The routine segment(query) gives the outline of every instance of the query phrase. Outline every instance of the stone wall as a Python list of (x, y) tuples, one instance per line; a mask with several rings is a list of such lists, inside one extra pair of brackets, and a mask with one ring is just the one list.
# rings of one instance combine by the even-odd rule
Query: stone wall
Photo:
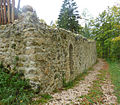
[(63, 83), (63, 78), (68, 82), (72, 80), (81, 73), (83, 72), (90, 67), (96, 62), (96, 45), (95, 41), (89, 41), (88, 39), (84, 38), (81, 36), (65, 30), (63, 29), (54, 29), (47, 25), (39, 22), (39, 20), (33, 11), (25, 11), (18, 20), (16, 20), (13, 24), (5, 25), (0, 26), (0, 61), (2, 61), (5, 66), (11, 69), (11, 71), (17, 67), (18, 72), (22, 72), (25, 74), (25, 78), (30, 79), (30, 82), (33, 87), (39, 89), (41, 93), (46, 92), (52, 92), (54, 89), (62, 87)]

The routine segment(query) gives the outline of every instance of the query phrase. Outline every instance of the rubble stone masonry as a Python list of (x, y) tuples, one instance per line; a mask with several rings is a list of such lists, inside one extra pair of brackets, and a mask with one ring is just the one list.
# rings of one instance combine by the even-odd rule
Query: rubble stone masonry
[(63, 83), (63, 78), (67, 82), (74, 80), (76, 76), (83, 72), (94, 64), (96, 61), (97, 54), (96, 53), (96, 45), (95, 41), (91, 41), (85, 38), (80, 35), (78, 35), (66, 30), (58, 28), (58, 29), (53, 28), (45, 24), (41, 23), (34, 12), (29, 10), (24, 12), (23, 12), (19, 19), (17, 20), (12, 24), (4, 25), (0, 26), (0, 61), (3, 62), (4, 66), (5, 66), (11, 69), (11, 70), (16, 68), (19, 72), (23, 72), (25, 76), (25, 78), (30, 79), (30, 82), (33, 87), (39, 89), (41, 93), (52, 92), (54, 89), (62, 87)]

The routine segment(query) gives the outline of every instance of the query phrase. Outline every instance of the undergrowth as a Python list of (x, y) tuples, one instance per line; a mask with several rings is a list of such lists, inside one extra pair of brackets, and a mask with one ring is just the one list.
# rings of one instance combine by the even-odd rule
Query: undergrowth
[(108, 61), (109, 65), (109, 70), (111, 77), (113, 85), (114, 83), (115, 89), (114, 87), (115, 93), (115, 94), (117, 97), (118, 103), (120, 103), (120, 62), (112, 62)]
[[(88, 75), (90, 71), (94, 70), (93, 67), (95, 65), (98, 63), (98, 58), (96, 62), (92, 67), (91, 67), (85, 70), (84, 71), (84, 72), (79, 74), (75, 79), (67, 83), (66, 82), (65, 78), (64, 77), (63, 75), (63, 89), (67, 90), (68, 89), (72, 88), (82, 80), (84, 80), (87, 75)], [(58, 92), (58, 90), (55, 90), (55, 92)]]
[(34, 101), (32, 101), (32, 105), (43, 105), (49, 101), (52, 97), (51, 95), (47, 94), (43, 94), (41, 95), (39, 96), (39, 95), (35, 97), (38, 97), (38, 98), (35, 99), (34, 97)]
[[(33, 90), (32, 89), (30, 85), (29, 84), (29, 80), (27, 80), (24, 78), (24, 74), (22, 73), (16, 72), (18, 71), (12, 72), (9, 71), (11, 70), (7, 70), (9, 69), (3, 67), (2, 63), (0, 63), (0, 105), (37, 105), (46, 103), (48, 100), (52, 98), (49, 94), (42, 94), (42, 95), (37, 93)], [(37, 101), (33, 100), (34, 97), (37, 97), (35, 96), (39, 97)]]
[(88, 72), (86, 71), (77, 76), (74, 80), (67, 83), (66, 83), (64, 79), (63, 80), (63, 89), (67, 90), (68, 89), (72, 88), (77, 84), (81, 81), (79, 80), (84, 80), (85, 76), (88, 75)]
[(23, 77), (23, 74), (17, 72), (13, 73), (11, 73), (8, 69), (4, 68), (2, 64), (0, 64), (0, 105), (28, 105), (26, 104), (30, 103), (31, 100), (33, 96), (33, 91), (30, 86), (29, 83), (29, 81), (21, 77)]
[(79, 74), (75, 79), (67, 83), (64, 81), (66, 81), (63, 77), (63, 89), (66, 90), (72, 88), (82, 80), (86, 79), (85, 78), (89, 73), (89, 72), (93, 70), (93, 68), (92, 67), (88, 68), (90, 69), (84, 70), (84, 72)]
[[(32, 90), (30, 85), (29, 84), (29, 80), (25, 80), (27, 79), (23, 78), (24, 76), (24, 74), (17, 72), (9, 72), (11, 71), (6, 68), (5, 69), (1, 63), (0, 66), (0, 105), (32, 105), (43, 104), (47, 102), (52, 98), (49, 94), (45, 94), (41, 95), (40, 94), (36, 94), (35, 91)], [(78, 83), (79, 83), (80, 80), (84, 80), (85, 76), (88, 75), (89, 72), (87, 72), (92, 70), (92, 68), (90, 68), (75, 78), (75, 80), (71, 81), (67, 83), (66, 84), (63, 80), (63, 89), (68, 89), (73, 87)], [(39, 99), (36, 100), (32, 100), (36, 97)]]

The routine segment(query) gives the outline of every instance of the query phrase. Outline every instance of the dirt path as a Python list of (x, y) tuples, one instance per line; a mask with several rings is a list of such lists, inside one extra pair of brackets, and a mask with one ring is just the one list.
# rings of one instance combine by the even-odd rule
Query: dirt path
[[(74, 88), (66, 90), (65, 92), (65, 90), (60, 93), (56, 93), (51, 95), (53, 98), (53, 99), (49, 101), (46, 105), (67, 105), (65, 104), (70, 105), (80, 105), (80, 100), (78, 100), (78, 97), (85, 95), (87, 95), (89, 91), (89, 87), (91, 87), (93, 83), (93, 81), (97, 79), (97, 75), (101, 73), (99, 71), (103, 69), (107, 69), (106, 70), (108, 69), (108, 65), (101, 59), (99, 59), (99, 61), (93, 68), (94, 70), (89, 72), (89, 73), (85, 78), (85, 79), (79, 82), (79, 84), (74, 87)], [(101, 84), (102, 86), (103, 93), (104, 98), (103, 102), (104, 100), (105, 105), (109, 105), (112, 104), (117, 105), (116, 103), (116, 99), (117, 99), (113, 94), (113, 85), (111, 85), (111, 82), (108, 75), (107, 74), (107, 79), (105, 80), (103, 84)]]
[[(118, 105), (117, 102), (117, 97), (113, 94), (114, 92), (114, 88), (113, 90), (114, 86), (111, 82), (110, 78), (110, 74), (107, 72), (106, 76), (106, 80), (101, 84), (102, 88), (101, 86), (104, 96), (103, 94), (103, 98), (104, 100), (103, 101), (105, 105), (112, 105), (110, 104), (114, 105)], [(108, 70), (109, 68), (108, 64), (105, 62), (104, 63), (103, 70)]]

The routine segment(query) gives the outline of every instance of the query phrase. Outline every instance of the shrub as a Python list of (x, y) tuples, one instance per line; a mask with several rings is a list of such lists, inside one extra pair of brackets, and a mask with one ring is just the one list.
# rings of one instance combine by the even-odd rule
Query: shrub
[(0, 64), (0, 105), (2, 104), (3, 105), (28, 105), (26, 104), (30, 103), (31, 99), (33, 95), (33, 91), (30, 86), (29, 84), (29, 80), (25, 80), (27, 79), (23, 78), (23, 74), (17, 72), (15, 73), (11, 73), (8, 69), (4, 68), (2, 64)]
[(113, 39), (112, 39), (111, 43), (112, 41), (111, 48), (111, 60), (116, 61), (116, 60), (120, 60), (120, 36), (117, 37)]

